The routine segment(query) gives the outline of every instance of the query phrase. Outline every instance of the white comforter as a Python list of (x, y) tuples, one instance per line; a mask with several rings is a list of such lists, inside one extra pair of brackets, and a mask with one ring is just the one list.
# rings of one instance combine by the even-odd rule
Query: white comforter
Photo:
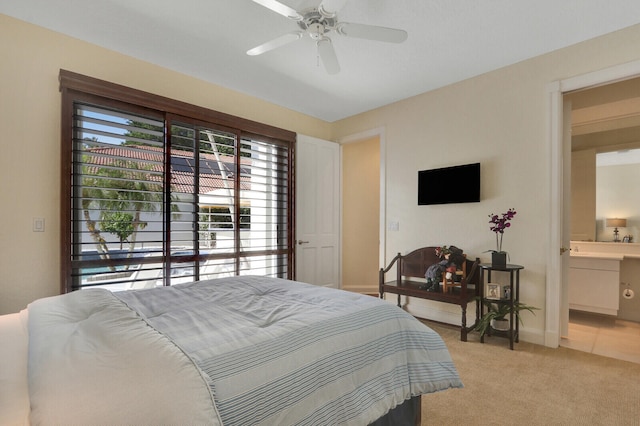
[(413, 396), (462, 386), (444, 343), (436, 333), (393, 305), (372, 297), (282, 280), (257, 277), (237, 277), (155, 289), (116, 293), (95, 289), (39, 300), (29, 305), (29, 388), (32, 424), (105, 424), (167, 425), (208, 424), (238, 425), (335, 424), (366, 425)]
[(29, 349), (28, 372), (31, 411), (30, 420), (33, 425), (220, 425), (209, 390), (199, 371), (180, 349), (155, 330), (107, 290), (93, 289), (39, 300), (29, 305)]

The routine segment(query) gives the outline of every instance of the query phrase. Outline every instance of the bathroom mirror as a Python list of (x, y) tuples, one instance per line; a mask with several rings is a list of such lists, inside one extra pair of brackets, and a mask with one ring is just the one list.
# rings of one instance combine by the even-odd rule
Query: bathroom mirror
[[(630, 149), (599, 153), (596, 154), (596, 186), (595, 241), (614, 241), (614, 229), (619, 230), (619, 240), (626, 242), (639, 242), (640, 210), (640, 149)], [(626, 219), (626, 225), (619, 228), (607, 227), (607, 219), (613, 218)]]

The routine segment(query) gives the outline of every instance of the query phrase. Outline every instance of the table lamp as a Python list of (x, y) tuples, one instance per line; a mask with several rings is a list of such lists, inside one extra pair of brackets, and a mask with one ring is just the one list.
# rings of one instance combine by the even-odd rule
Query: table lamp
[(626, 227), (626, 219), (614, 218), (610, 218), (612, 219), (606, 219), (606, 227), (614, 227), (614, 242), (620, 242), (619, 235), (618, 227)]

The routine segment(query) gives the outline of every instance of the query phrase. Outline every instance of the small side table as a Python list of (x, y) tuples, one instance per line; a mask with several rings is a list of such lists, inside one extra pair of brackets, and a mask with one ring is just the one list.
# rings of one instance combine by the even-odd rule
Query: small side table
[[(512, 308), (519, 300), (519, 272), (525, 267), (521, 265), (509, 264), (503, 267), (496, 267), (489, 263), (483, 263), (478, 266), (480, 266), (480, 275), (479, 279), (481, 304), (480, 302), (480, 318), (484, 315), (485, 307), (485, 301), (488, 300), (492, 303), (501, 303), (508, 304)], [(491, 283), (491, 276), (493, 271), (498, 272), (506, 272), (510, 274), (509, 289), (509, 297), (497, 299), (489, 299), (485, 297), (485, 273), (487, 278), (487, 283)], [(509, 316), (509, 331), (504, 331), (492, 330), (489, 328), (489, 334), (493, 333), (497, 336), (505, 337), (509, 339), (510, 343), (510, 349), (513, 350), (514, 342), (519, 342), (519, 323), (511, 308)], [(481, 338), (481, 342), (484, 343), (484, 334)]]

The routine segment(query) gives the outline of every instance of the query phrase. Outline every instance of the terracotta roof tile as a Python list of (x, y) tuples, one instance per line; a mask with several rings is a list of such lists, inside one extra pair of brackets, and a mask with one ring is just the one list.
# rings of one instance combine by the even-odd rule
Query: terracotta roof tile
[[(88, 149), (85, 155), (91, 155), (91, 159), (85, 159), (85, 164), (92, 164), (97, 167), (113, 165), (117, 160), (132, 161), (139, 160), (143, 165), (139, 168), (150, 174), (149, 180), (159, 182), (163, 171), (163, 149), (159, 147), (140, 145), (127, 145), (125, 146), (99, 147)], [(227, 188), (234, 189), (235, 183), (233, 176), (235, 168), (233, 156), (219, 154), (220, 165), (213, 154), (201, 154), (199, 180), (199, 194), (205, 194), (215, 190)], [(171, 181), (173, 192), (192, 193), (194, 185), (194, 177), (193, 172), (195, 165), (192, 152), (178, 149), (172, 149), (172, 168)], [(250, 177), (241, 176), (241, 190), (250, 190)], [(227, 174), (227, 180), (223, 179), (220, 169), (221, 165)], [(243, 158), (241, 162), (247, 164), (252, 160)]]

